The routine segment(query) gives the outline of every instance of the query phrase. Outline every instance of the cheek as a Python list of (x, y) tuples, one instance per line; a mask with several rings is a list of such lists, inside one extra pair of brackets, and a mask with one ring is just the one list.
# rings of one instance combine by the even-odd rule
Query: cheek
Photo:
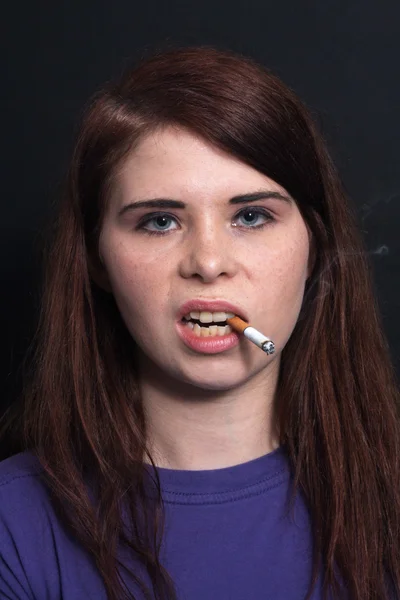
[(162, 305), (168, 295), (166, 287), (167, 273), (166, 265), (160, 261), (159, 257), (150, 259), (137, 254), (133, 259), (132, 254), (120, 247), (117, 251), (108, 253), (108, 258), (106, 266), (114, 297), (124, 320), (132, 332), (132, 327), (138, 328), (151, 320), (156, 322), (158, 314), (162, 313), (163, 309)]
[(309, 245), (307, 238), (301, 239), (284, 246), (283, 252), (277, 251), (270, 259), (268, 266), (264, 270), (265, 275), (262, 284), (263, 303), (268, 321), (267, 311), (279, 327), (289, 331), (294, 327), (303, 301), (305, 283), (307, 278)]
[(307, 249), (298, 245), (290, 249), (285, 255), (284, 262), (279, 262), (276, 268), (276, 276), (280, 290), (281, 297), (288, 300), (293, 299), (298, 295), (302, 297), (304, 291), (304, 287), (307, 277), (308, 255)]

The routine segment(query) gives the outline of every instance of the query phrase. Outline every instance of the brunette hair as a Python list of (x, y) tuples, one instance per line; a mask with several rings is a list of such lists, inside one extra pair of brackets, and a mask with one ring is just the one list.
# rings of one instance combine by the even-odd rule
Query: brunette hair
[[(155, 465), (146, 445), (146, 425), (137, 384), (134, 360), (135, 344), (122, 320), (112, 296), (95, 284), (92, 275), (99, 262), (98, 241), (105, 207), (114, 178), (127, 154), (150, 132), (170, 125), (185, 128), (276, 181), (294, 198), (312, 234), (315, 263), (306, 287), (301, 313), (292, 335), (282, 352), (277, 415), (281, 441), (286, 447), (293, 476), (292, 501), (297, 490), (302, 491), (311, 515), (314, 544), (314, 567), (307, 599), (311, 594), (321, 565), (325, 574), (325, 596), (347, 594), (354, 600), (388, 599), (390, 585), (400, 593), (400, 458), (399, 394), (373, 291), (370, 268), (354, 216), (324, 141), (305, 106), (279, 79), (250, 58), (204, 46), (172, 49), (148, 56), (93, 96), (84, 113), (71, 160), (58, 219), (47, 255), (42, 308), (29, 382), (24, 394), (21, 414), (14, 416), (24, 449), (30, 449), (40, 459), (58, 513), (94, 558), (110, 599), (135, 598), (123, 581), (119, 567), (127, 569), (147, 599), (152, 597), (150, 588), (118, 559), (118, 544), (123, 544), (143, 563), (156, 598), (176, 598), (173, 582), (160, 562), (159, 553), (163, 530), (163, 503), (156, 468), (154, 472), (156, 495), (151, 503), (144, 486), (144, 455)], [(122, 504), (126, 504), (133, 531), (128, 535), (123, 527)], [(89, 476), (98, 502), (94, 506), (87, 489)], [(140, 532), (137, 523), (146, 524)]]

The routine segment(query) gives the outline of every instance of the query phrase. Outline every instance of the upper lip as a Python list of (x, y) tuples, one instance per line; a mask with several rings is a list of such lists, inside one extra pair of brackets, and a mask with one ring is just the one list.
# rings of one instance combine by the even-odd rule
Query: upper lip
[(179, 320), (183, 318), (187, 314), (193, 311), (222, 312), (228, 312), (233, 313), (248, 322), (248, 318), (243, 308), (224, 300), (219, 300), (193, 299), (187, 301), (180, 307), (178, 315)]

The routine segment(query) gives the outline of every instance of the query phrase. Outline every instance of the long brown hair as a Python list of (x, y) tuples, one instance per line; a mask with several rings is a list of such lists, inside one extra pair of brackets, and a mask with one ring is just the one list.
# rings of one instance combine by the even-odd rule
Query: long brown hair
[[(309, 595), (322, 565), (325, 575), (325, 591), (339, 598), (345, 589), (353, 600), (388, 599), (389, 584), (400, 594), (400, 456), (399, 395), (372, 288), (370, 269), (357, 225), (324, 142), (306, 108), (281, 81), (251, 59), (205, 46), (155, 52), (94, 95), (84, 112), (77, 137), (58, 218), (47, 254), (42, 309), (29, 381), (24, 393), (21, 415), (14, 415), (24, 448), (35, 453), (42, 464), (58, 513), (95, 559), (110, 599), (135, 598), (122, 581), (118, 545), (124, 543), (144, 566), (156, 598), (176, 598), (172, 582), (158, 559), (163, 530), (163, 502), (155, 468), (155, 503), (145, 496), (143, 458), (146, 454), (154, 466), (146, 445), (146, 426), (135, 374), (135, 343), (123, 323), (111, 294), (99, 288), (90, 276), (99, 261), (97, 243), (109, 191), (123, 159), (147, 133), (171, 124), (188, 129), (282, 185), (295, 199), (313, 237), (315, 262), (296, 327), (282, 354), (277, 396), (281, 443), (286, 445), (293, 476), (293, 495), (300, 488), (311, 513), (314, 542), (314, 570)], [(133, 531), (128, 536), (122, 522), (122, 498), (128, 507)], [(152, 598), (150, 588), (131, 570), (132, 576), (146, 598)], [(94, 505), (88, 494), (87, 480), (89, 476), (98, 502)]]

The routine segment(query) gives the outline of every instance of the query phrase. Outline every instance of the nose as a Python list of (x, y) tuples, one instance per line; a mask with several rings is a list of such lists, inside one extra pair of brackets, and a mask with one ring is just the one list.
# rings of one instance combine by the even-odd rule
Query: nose
[(196, 277), (206, 283), (211, 283), (221, 276), (229, 278), (233, 277), (237, 271), (238, 267), (238, 263), (236, 258), (232, 241), (227, 233), (215, 226), (209, 224), (200, 230), (192, 231), (184, 250), (180, 264), (180, 275), (184, 278)]

